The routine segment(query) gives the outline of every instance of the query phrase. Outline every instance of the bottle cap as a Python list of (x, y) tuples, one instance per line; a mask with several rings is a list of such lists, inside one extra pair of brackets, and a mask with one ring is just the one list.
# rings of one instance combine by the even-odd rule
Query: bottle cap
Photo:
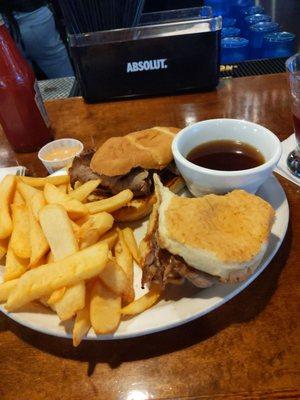
[(279, 24), (275, 22), (260, 22), (250, 26), (250, 31), (261, 32), (270, 32), (277, 31), (279, 28)]
[(249, 44), (249, 40), (244, 38), (238, 37), (226, 37), (228, 38), (224, 38), (221, 40), (221, 44), (222, 48), (240, 48), (247, 47)]
[(223, 28), (222, 29), (221, 36), (222, 38), (229, 37), (239, 37), (241, 34), (241, 30), (239, 28), (231, 27)]
[(245, 17), (245, 22), (250, 26), (260, 22), (270, 22), (271, 20), (271, 16), (264, 14), (253, 14), (255, 15), (250, 15)]
[(282, 43), (291, 42), (295, 40), (296, 35), (292, 33), (288, 32), (273, 32), (265, 35), (265, 37), (264, 37), (266, 42), (273, 42)]
[(244, 17), (256, 14), (264, 14), (265, 11), (263, 7), (261, 6), (252, 6), (242, 12), (243, 17)]

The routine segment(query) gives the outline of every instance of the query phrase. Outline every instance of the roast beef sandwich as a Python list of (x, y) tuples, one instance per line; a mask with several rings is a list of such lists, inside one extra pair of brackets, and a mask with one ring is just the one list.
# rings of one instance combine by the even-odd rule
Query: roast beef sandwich
[(198, 287), (203, 288), (211, 286), (218, 281), (231, 283), (245, 280), (257, 268), (267, 248), (270, 232), (274, 218), (274, 211), (270, 204), (259, 197), (248, 193), (242, 190), (235, 190), (225, 195), (216, 195), (212, 194), (199, 198), (187, 198), (176, 196), (167, 188), (163, 186), (158, 176), (154, 177), (157, 201), (150, 216), (147, 234), (140, 246), (143, 268), (142, 285), (158, 284), (163, 288), (169, 283), (182, 283), (186, 278)]
[(69, 170), (72, 186), (77, 181), (84, 183), (90, 180), (100, 179), (100, 184), (94, 192), (94, 199), (112, 196), (126, 189), (130, 189), (134, 196), (128, 207), (124, 207), (113, 216), (119, 221), (133, 221), (148, 215), (151, 211), (155, 199), (154, 194), (153, 174), (156, 172), (167, 187), (176, 192), (184, 186), (182, 178), (180, 178), (174, 163), (171, 147), (174, 137), (180, 129), (169, 127), (155, 127), (132, 133), (122, 137), (113, 137), (104, 142), (96, 151), (92, 150), (86, 151), (74, 159), (72, 166)]

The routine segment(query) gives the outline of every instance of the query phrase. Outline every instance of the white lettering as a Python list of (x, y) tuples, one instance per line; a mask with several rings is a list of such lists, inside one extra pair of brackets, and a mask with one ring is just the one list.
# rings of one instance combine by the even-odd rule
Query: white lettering
[(132, 65), (134, 73), (135, 72), (139, 71), (138, 70), (138, 63), (137, 62), (133, 62)]
[(141, 62), (138, 62), (138, 68), (139, 66), (138, 70), (140, 71), (143, 71), (143, 61), (139, 61)]
[(133, 72), (144, 71), (154, 70), (167, 69), (168, 67), (167, 62), (166, 64), (167, 59), (158, 59), (154, 60), (148, 60), (133, 62), (128, 62), (127, 65), (127, 73)]

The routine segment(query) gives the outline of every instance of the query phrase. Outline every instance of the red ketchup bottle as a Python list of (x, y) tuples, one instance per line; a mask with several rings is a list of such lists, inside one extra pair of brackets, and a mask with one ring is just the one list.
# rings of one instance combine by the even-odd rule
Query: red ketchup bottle
[(16, 152), (29, 152), (36, 151), (45, 144), (53, 139), (48, 116), (43, 103), (33, 71), (16, 46), (6, 27), (0, 13), (0, 123), (8, 140)]

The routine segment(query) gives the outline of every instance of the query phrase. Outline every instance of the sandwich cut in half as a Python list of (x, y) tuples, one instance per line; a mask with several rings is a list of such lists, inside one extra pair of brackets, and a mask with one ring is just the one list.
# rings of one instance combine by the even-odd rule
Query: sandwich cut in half
[(100, 184), (94, 192), (94, 199), (109, 197), (129, 188), (134, 196), (132, 201), (125, 207), (117, 212), (114, 216), (116, 220), (125, 222), (139, 219), (149, 214), (155, 201), (154, 193), (153, 174), (157, 173), (164, 184), (176, 193), (185, 185), (178, 172), (174, 162), (171, 148), (173, 139), (180, 129), (171, 127), (155, 127), (145, 130), (134, 132), (122, 137), (112, 137), (105, 141), (96, 151), (92, 150), (85, 151), (75, 158), (69, 171), (72, 187), (76, 181), (84, 183), (90, 180), (100, 179)]
[(275, 214), (271, 205), (259, 197), (242, 190), (235, 190), (225, 195), (217, 195), (211, 194), (198, 198), (179, 197), (163, 186), (157, 174), (154, 178), (157, 201), (150, 216), (147, 233), (140, 245), (143, 269), (142, 286), (154, 284), (159, 285), (163, 288), (169, 283), (181, 284), (186, 279), (193, 283), (196, 287), (204, 288), (212, 286), (215, 282), (232, 283), (242, 281), (255, 271), (260, 263), (268, 245), (269, 237)]

